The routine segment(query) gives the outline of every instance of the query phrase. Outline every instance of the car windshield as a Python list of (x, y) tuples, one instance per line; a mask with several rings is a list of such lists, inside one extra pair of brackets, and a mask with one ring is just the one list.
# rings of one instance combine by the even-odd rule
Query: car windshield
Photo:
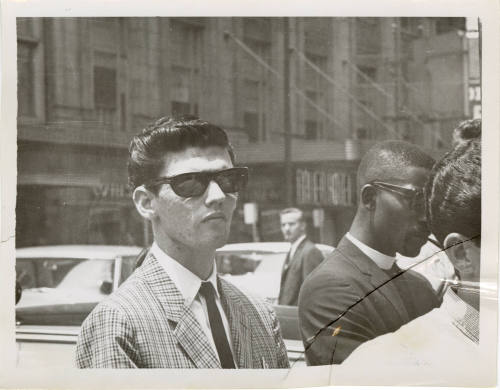
[(226, 279), (242, 290), (256, 296), (263, 298), (272, 303), (276, 303), (279, 293), (281, 271), (287, 252), (250, 251), (241, 251), (236, 250), (217, 253), (216, 258), (218, 272)]

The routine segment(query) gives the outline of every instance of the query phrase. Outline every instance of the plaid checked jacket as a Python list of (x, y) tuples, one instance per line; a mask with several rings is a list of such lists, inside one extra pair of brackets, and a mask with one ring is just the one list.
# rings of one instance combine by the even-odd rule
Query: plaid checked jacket
[[(76, 365), (80, 368), (221, 368), (215, 352), (190, 308), (185, 305), (182, 295), (153, 255), (149, 253), (143, 265), (135, 271), (119, 289), (95, 308), (83, 323), (78, 339), (76, 353)], [(221, 297), (221, 302), (229, 322), (235, 360), (239, 368), (285, 368), (289, 367), (286, 349), (281, 335), (281, 331), (274, 311), (262, 301), (245, 295), (230, 283), (218, 277), (218, 286)]]

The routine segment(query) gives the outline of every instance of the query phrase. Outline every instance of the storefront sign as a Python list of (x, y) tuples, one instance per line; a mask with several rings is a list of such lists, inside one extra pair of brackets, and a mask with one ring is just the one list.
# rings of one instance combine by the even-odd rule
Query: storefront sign
[(109, 183), (105, 184), (98, 185), (93, 187), (93, 193), (96, 199), (127, 199), (131, 196), (129, 191), (127, 185), (120, 183)]
[(284, 186), (282, 182), (283, 179), (278, 176), (268, 172), (259, 172), (255, 174), (252, 174), (246, 191), (242, 192), (240, 195), (241, 199), (246, 202), (269, 203), (278, 203), (282, 201), (284, 197), (284, 192), (283, 190)]
[(329, 206), (351, 206), (355, 205), (355, 179), (353, 174), (342, 172), (331, 172), (320, 170), (296, 169), (296, 195), (298, 204), (303, 204)]

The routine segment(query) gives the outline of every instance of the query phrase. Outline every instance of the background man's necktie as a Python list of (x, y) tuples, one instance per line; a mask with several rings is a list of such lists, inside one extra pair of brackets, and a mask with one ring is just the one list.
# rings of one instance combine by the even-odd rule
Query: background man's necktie
[(216, 304), (215, 297), (215, 291), (213, 285), (209, 282), (202, 282), (199, 292), (204, 297), (206, 301), (211, 330), (222, 368), (235, 368), (234, 360), (225, 331), (221, 316)]
[(290, 249), (286, 256), (283, 268), (285, 271), (288, 268), (291, 260), (291, 249)]

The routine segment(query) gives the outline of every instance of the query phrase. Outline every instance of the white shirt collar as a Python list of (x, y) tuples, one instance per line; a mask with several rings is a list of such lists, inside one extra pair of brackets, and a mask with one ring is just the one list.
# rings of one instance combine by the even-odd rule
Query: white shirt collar
[[(202, 282), (203, 280), (168, 255), (154, 242), (150, 250), (160, 264), (165, 270), (183, 297), (185, 304), (189, 307), (197, 296)], [(217, 286), (217, 273), (215, 259), (214, 261), (213, 269), (211, 274), (207, 280), (212, 284), (216, 292), (216, 296), (219, 297), (219, 294)]]
[(293, 256), (297, 249), (300, 244), (306, 239), (306, 235), (304, 234), (303, 234), (292, 243), (291, 242), (290, 253), (290, 257), (294, 257)]
[(367, 256), (373, 261), (375, 262), (378, 267), (384, 270), (389, 270), (393, 265), (396, 260), (396, 258), (384, 254), (368, 246), (357, 239), (349, 232), (345, 236)]

